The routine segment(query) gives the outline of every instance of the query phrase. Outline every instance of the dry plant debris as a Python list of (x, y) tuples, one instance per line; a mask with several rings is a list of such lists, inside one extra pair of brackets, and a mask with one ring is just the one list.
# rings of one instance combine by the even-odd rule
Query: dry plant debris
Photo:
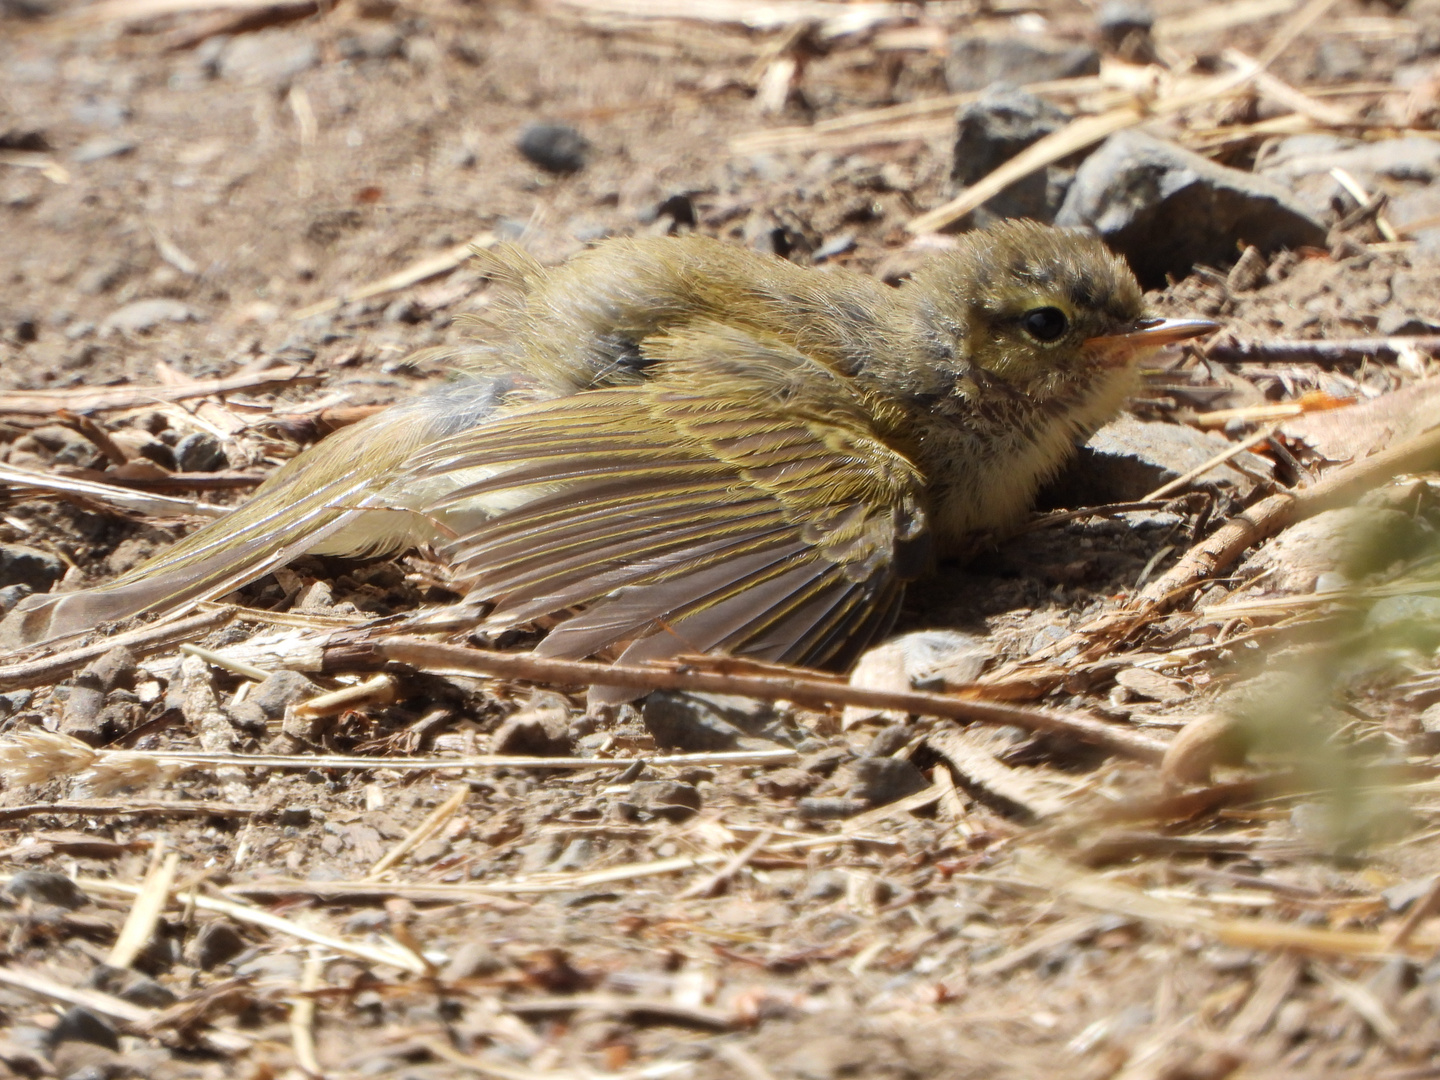
[[(216, 515), (305, 443), (443, 375), (443, 354), (482, 320), (491, 294), (465, 261), (470, 248), (516, 239), (550, 262), (608, 233), (699, 230), (811, 264), (842, 263), (897, 281), (959, 229), (1021, 197), (1062, 221), (1115, 147), (1289, 214), (1311, 239), (1283, 244), (1206, 220), (1227, 245), (1149, 283), (1158, 312), (1216, 318), (1227, 332), (1148, 371), (1127, 435), (1099, 433), (1020, 534), (985, 543), (910, 602), (899, 641), (854, 679), (710, 657), (631, 671), (529, 657), (525, 634), (473, 645), (395, 635), (387, 619), (452, 597), (444, 569), (418, 553), (387, 563), (306, 559), (218, 605), (0, 661), (1, 1072), (30, 1076), (744, 1077), (751, 1080), (1065, 1074), (1088, 1077), (1434, 1076), (1440, 1056), (1440, 772), (1440, 431), (1435, 424), (1440, 348), (1440, 4), (1328, 0), (1080, 5), (588, 0), (476, 7), (444, 0), (0, 0), (0, 251), (12, 279), (0, 302), (0, 600), (118, 573), (197, 519)], [(991, 87), (966, 81), (998, 55), (1040, 120), (979, 175), (956, 169), (957, 117), (994, 117)], [(1187, 230), (1160, 217), (1141, 230), (1085, 218), (1132, 258)], [(582, 688), (603, 678), (650, 694), (601, 716), (584, 714)]]

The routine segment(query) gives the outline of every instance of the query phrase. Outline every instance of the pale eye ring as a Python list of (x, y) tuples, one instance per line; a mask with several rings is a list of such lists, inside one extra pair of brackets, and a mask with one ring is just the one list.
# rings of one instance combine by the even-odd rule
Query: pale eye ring
[(1021, 316), (1020, 323), (1025, 332), (1038, 341), (1045, 343), (1055, 342), (1069, 330), (1069, 321), (1063, 311), (1053, 305), (1030, 310)]

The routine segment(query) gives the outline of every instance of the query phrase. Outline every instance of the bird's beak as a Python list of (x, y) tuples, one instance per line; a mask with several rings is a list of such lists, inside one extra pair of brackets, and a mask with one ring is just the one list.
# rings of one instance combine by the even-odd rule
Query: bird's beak
[(1084, 351), (1097, 362), (1109, 366), (1122, 366), (1155, 349), (1211, 333), (1220, 328), (1218, 323), (1201, 319), (1172, 319), (1146, 318), (1138, 320), (1129, 330), (1122, 333), (1095, 337), (1084, 341)]

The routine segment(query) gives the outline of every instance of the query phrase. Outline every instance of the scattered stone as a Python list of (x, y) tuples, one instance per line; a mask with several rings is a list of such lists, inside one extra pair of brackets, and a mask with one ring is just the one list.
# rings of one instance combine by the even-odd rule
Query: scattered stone
[[(1400, 309), (1390, 308), (1382, 312), (1375, 328), (1378, 335), (1387, 337), (1440, 334), (1440, 319), (1431, 318)], [(1440, 239), (1440, 230), (1435, 230), (1436, 237)]]
[(860, 756), (871, 757), (890, 757), (905, 747), (910, 740), (912, 733), (910, 728), (902, 724), (892, 724), (877, 732)]
[(13, 450), (28, 453), (41, 452), (49, 456), (54, 464), (88, 468), (100, 466), (104, 456), (93, 443), (71, 428), (60, 425), (47, 425), (33, 430), (27, 435), (16, 440), (12, 446)]
[(117, 968), (103, 963), (93, 972), (89, 982), (94, 988), (145, 1008), (164, 1008), (175, 1003), (177, 999), (173, 992), (158, 982), (134, 970)]
[(1385, 209), (1385, 215), (1395, 227), (1416, 240), (1421, 250), (1428, 255), (1440, 254), (1440, 187), (1428, 185), (1413, 191), (1401, 194), (1389, 200)]
[(0, 586), (22, 585), (34, 592), (46, 592), (65, 574), (65, 566), (58, 557), (47, 552), (20, 544), (0, 544)]
[(118, 688), (128, 688), (133, 689), (138, 669), (138, 658), (132, 651), (122, 645), (110, 650), (87, 666), (84, 670), (93, 675), (101, 689), (108, 693)]
[[(1137, 500), (1160, 486), (1183, 475), (1233, 444), (1219, 434), (1200, 431), (1185, 425), (1140, 420), (1127, 414), (1100, 429), (1080, 448), (1076, 458), (1054, 486), (1065, 493), (1066, 505), (1100, 505)], [(1227, 488), (1245, 497), (1257, 484), (1250, 474), (1268, 477), (1273, 472), (1273, 463), (1257, 455), (1241, 452), (1234, 460), (1246, 469), (1244, 473), (1228, 464), (1219, 465), (1195, 480), (1193, 486), (1210, 489)]]
[(1349, 507), (1325, 511), (1290, 527), (1245, 560), (1238, 574), (1243, 580), (1264, 572), (1267, 589), (1306, 593), (1316, 590), (1323, 575), (1337, 573), (1352, 581), (1390, 565), (1395, 560), (1413, 557), (1426, 544), (1427, 532), (1407, 513), (1383, 508)]
[(693, 752), (734, 748), (749, 728), (770, 715), (769, 706), (749, 699), (725, 695), (659, 691), (647, 695), (642, 706), (642, 721), (659, 746)]
[(107, 742), (110, 734), (101, 718), (105, 700), (105, 694), (94, 675), (87, 671), (82, 671), (73, 677), (69, 684), (57, 687), (56, 696), (62, 697), (63, 703), (58, 731), (70, 737), (78, 739), (92, 746), (99, 746)]
[(529, 126), (521, 133), (516, 145), (520, 153), (534, 164), (547, 171), (557, 174), (576, 173), (584, 168), (591, 145), (580, 133), (565, 124), (537, 123)]
[(702, 804), (701, 792), (692, 785), (670, 780), (636, 781), (630, 788), (620, 805), (632, 812), (643, 812), (675, 822), (686, 820), (699, 810)]
[(277, 824), (284, 828), (301, 828), (310, 824), (313, 814), (309, 807), (301, 805), (283, 807), (277, 814)]
[[(993, 655), (993, 648), (982, 639), (956, 631), (937, 630), (912, 632), (891, 640), (863, 654), (850, 675), (850, 685), (873, 690), (896, 691), (940, 689), (947, 685), (974, 681)], [(881, 710), (866, 706), (846, 706), (842, 714), (842, 726), (846, 729), (876, 718), (899, 724), (906, 717), (901, 710)]]
[(25, 899), (71, 910), (77, 909), (90, 903), (90, 899), (72, 879), (63, 874), (50, 871), (20, 871), (12, 876), (5, 889), (15, 899)]
[(319, 52), (314, 42), (302, 31), (284, 28), (271, 28), (240, 35), (228, 40), (215, 62), (215, 69), (222, 78), (249, 85), (266, 84), (279, 87), (287, 84), (300, 74), (319, 64)]
[(200, 321), (202, 317), (197, 311), (180, 301), (168, 298), (153, 298), (130, 303), (110, 314), (100, 323), (100, 332), (102, 336), (118, 332), (129, 334), (147, 332), (165, 321), (178, 322)]
[(945, 67), (946, 82), (951, 92), (958, 93), (983, 89), (998, 81), (1015, 85), (1100, 74), (1100, 57), (1099, 52), (1089, 45), (1058, 42), (1034, 35), (957, 35), (951, 39)]
[(802, 906), (808, 902), (823, 902), (844, 896), (847, 890), (847, 879), (845, 873), (834, 870), (819, 870), (809, 876), (804, 888), (797, 900)]
[[(959, 109), (956, 119), (957, 130), (950, 181), (958, 187), (970, 186), (1034, 143), (1064, 126), (1070, 118), (1063, 110), (1033, 94), (1004, 85), (992, 86), (981, 98)], [(975, 211), (975, 223), (982, 226), (1002, 218), (1025, 217), (1044, 222), (1053, 221), (1074, 171), (1053, 165), (1012, 184)]]
[(856, 799), (863, 800), (868, 806), (875, 807), (886, 805), (928, 787), (929, 782), (922, 772), (910, 761), (891, 757), (861, 757), (846, 767), (852, 778), (847, 794)]
[(188, 962), (201, 970), (208, 971), (227, 963), (244, 952), (248, 945), (235, 925), (226, 919), (217, 919), (202, 925), (185, 950), (185, 956)]
[(50, 1045), (55, 1048), (66, 1042), (84, 1042), (114, 1051), (119, 1050), (119, 1037), (113, 1026), (101, 1015), (76, 1005), (65, 1012), (50, 1032)]
[(816, 774), (800, 768), (786, 767), (768, 770), (756, 779), (757, 788), (767, 797), (773, 799), (793, 798), (807, 794), (819, 785), (820, 777)]
[[(1317, 134), (1292, 136), (1266, 145), (1257, 157), (1255, 169), (1259, 175), (1279, 181), (1294, 192), (1294, 198), (1313, 215), (1330, 224), (1355, 206), (1355, 200), (1339, 185), (1331, 171), (1339, 167), (1352, 175), (1368, 190), (1393, 187), (1393, 183), (1432, 184), (1440, 175), (1440, 144), (1421, 136), (1368, 142)], [(1397, 202), (1405, 197), (1406, 191), (1390, 191)]]
[(340, 37), (336, 43), (337, 50), (342, 57), (353, 62), (371, 59), (389, 59), (400, 55), (406, 41), (397, 30), (388, 24), (361, 28), (357, 32)]
[(1155, 18), (1154, 11), (1146, 0), (1105, 0), (1096, 15), (1096, 28), (1104, 45), (1123, 60), (1132, 63), (1149, 63), (1155, 60), (1155, 48), (1151, 35)]
[(1112, 249), (1125, 257), (1145, 287), (1163, 286), (1167, 275), (1183, 277), (1197, 264), (1224, 266), (1233, 261), (1241, 243), (1253, 245), (1266, 256), (1280, 249), (1326, 245), (1326, 229), (1286, 188), (1272, 178), (1229, 168), (1142, 132), (1131, 130), (1113, 135), (1080, 166), (1054, 222), (1060, 226), (1094, 228)]
[(319, 695), (322, 690), (304, 675), (296, 671), (280, 670), (269, 676), (253, 689), (246, 700), (256, 705), (268, 720), (282, 719), (288, 705)]
[(128, 139), (110, 136), (102, 136), (88, 140), (71, 153), (71, 160), (78, 164), (86, 164), (112, 157), (122, 156), (131, 153), (135, 148), (135, 143)]
[(1401, 882), (1384, 890), (1380, 894), (1391, 913), (1401, 914), (1430, 892), (1436, 880), (1433, 875)]
[(180, 472), (215, 472), (229, 467), (229, 462), (220, 440), (208, 432), (198, 431), (185, 435), (173, 448), (174, 457)]
[(564, 699), (552, 694), (537, 694), (529, 705), (506, 719), (492, 735), (490, 753), (504, 755), (554, 757), (568, 756), (574, 752), (574, 738), (571, 726), (571, 711)]

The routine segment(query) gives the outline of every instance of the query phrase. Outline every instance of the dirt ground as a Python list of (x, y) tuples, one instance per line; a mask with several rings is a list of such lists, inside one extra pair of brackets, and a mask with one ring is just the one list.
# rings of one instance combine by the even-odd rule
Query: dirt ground
[[(673, 1077), (802, 1080), (965, 1077), (1183, 1078), (1440, 1076), (1436, 805), (1434, 527), (1440, 520), (1433, 477), (1375, 477), (1362, 514), (1383, 533), (1341, 567), (1349, 593), (1316, 596), (1342, 542), (1319, 526), (1122, 635), (1099, 625), (1240, 511), (1424, 427), (1435, 342), (1417, 348), (1236, 363), (1179, 351), (1151, 374), (1135, 415), (1173, 426), (1219, 408), (1262, 410), (1219, 431), (1238, 439), (1263, 431), (1274, 403), (1344, 399), (1369, 412), (1326, 436), (1311, 415), (1190, 495), (1039, 524), (909, 597), (900, 630), (959, 630), (984, 643), (989, 698), (1078, 710), (1163, 744), (1185, 731), (1200, 771), (1178, 773), (1058, 734), (733, 699), (660, 698), (590, 718), (581, 689), (451, 674), (408, 674), (316, 719), (256, 699), (252, 678), (166, 648), (119, 675), (20, 677), (0, 668), (0, 817), (8, 890), (0, 899), (0, 1074), (78, 1077)], [(553, 263), (606, 236), (695, 230), (809, 264), (837, 263), (898, 280), (943, 239), (911, 236), (904, 224), (952, 196), (950, 107), (877, 137), (849, 138), (836, 120), (946, 95), (946, 38), (964, 30), (1041, 24), (1061, 41), (1095, 40), (1097, 12), (1082, 2), (898, 5), (892, 19), (832, 37), (823, 18), (748, 28), (728, 5), (665, 19), (660, 5), (354, 0), (162, 11), (136, 1), (0, 0), (0, 462), (58, 475), (104, 476), (104, 447), (13, 406), (14, 392), (173, 386), (241, 374), (257, 385), (207, 400), (146, 398), (93, 415), (121, 445), (168, 469), (233, 478), (235, 487), (193, 497), (227, 503), (346, 409), (389, 403), (444, 377), (440, 348), (478, 333), (493, 292), (462, 260), (463, 244), (513, 240)], [(1225, 344), (1434, 333), (1440, 250), (1351, 204), (1336, 210), (1329, 248), (1276, 255), (1244, 282), (1227, 266), (1203, 268), (1150, 297), (1157, 313), (1217, 318)], [(1338, 2), (1277, 55), (1273, 75), (1353, 114), (1347, 137), (1436, 136), (1424, 95), (1440, 45), (1440, 5)], [(443, 569), (418, 556), (360, 564), (310, 558), (243, 591), (241, 603), (270, 612), (195, 637), (208, 648), (243, 647), (261, 669), (293, 637), (447, 598)], [(57, 556), (70, 588), (130, 567), (195, 520), (44, 497), (6, 480), (0, 539)], [(1155, 37), (1165, 64), (1215, 71), (1228, 47), (1260, 56), (1296, 5), (1159, 3)], [(1249, 169), (1281, 110), (1261, 93), (1158, 117), (1154, 130), (1179, 138), (1225, 128), (1213, 155)], [(573, 126), (589, 144), (579, 171), (548, 173), (516, 150), (519, 134), (537, 121)], [(85, 741), (149, 756), (67, 764), (17, 737), (77, 732), (84, 692), (104, 700)], [(483, 754), (682, 758), (626, 768), (460, 767), (443, 759)], [(1079, 469), (1047, 489), (1040, 511), (1136, 500)], [(371, 677), (357, 669), (289, 685), (303, 699)], [(144, 881), (164, 911), (151, 923), (130, 888)], [(1189, 722), (1221, 712), (1238, 718), (1218, 736)], [(1235, 733), (1249, 736), (1249, 760), (1220, 760)], [(156, 753), (231, 754), (177, 768)], [(1206, 30), (1193, 17), (1214, 7), (1236, 14)]]

